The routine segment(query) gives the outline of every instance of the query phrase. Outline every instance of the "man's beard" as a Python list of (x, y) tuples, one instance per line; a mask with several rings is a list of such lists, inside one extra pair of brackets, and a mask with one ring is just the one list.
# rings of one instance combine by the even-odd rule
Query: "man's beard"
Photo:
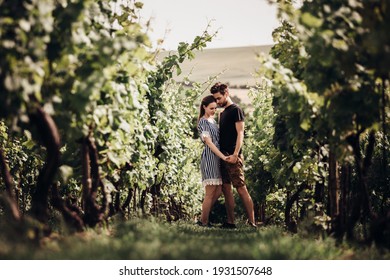
[(222, 108), (224, 108), (227, 104), (229, 102), (226, 101), (219, 106)]

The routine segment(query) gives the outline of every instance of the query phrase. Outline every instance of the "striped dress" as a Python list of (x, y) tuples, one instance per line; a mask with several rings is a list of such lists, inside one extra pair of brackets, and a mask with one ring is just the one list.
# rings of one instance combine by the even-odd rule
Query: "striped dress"
[[(201, 161), (202, 186), (211, 185), (222, 185), (222, 180), (220, 168), (220, 158), (215, 154), (212, 151), (205, 143), (204, 145), (204, 149), (202, 153)], [(198, 130), (202, 141), (204, 142), (204, 137), (210, 137), (215, 146), (219, 149), (219, 129), (215, 121), (211, 122), (204, 118), (200, 118), (198, 125)]]

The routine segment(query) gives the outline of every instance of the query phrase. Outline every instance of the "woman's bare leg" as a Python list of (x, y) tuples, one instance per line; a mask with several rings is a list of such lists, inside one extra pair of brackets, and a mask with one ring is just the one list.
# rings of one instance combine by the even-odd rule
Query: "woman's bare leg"
[(209, 215), (212, 207), (215, 201), (216, 191), (217, 186), (213, 185), (206, 185), (205, 188), (205, 196), (202, 205), (201, 223), (205, 225), (208, 224), (209, 219)]

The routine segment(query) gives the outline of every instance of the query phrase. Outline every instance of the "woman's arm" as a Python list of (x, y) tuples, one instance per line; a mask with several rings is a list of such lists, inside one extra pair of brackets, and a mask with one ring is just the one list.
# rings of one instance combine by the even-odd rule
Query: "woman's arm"
[(229, 158), (223, 154), (222, 153), (215, 145), (212, 141), (210, 137), (206, 136), (202, 138), (204, 139), (203, 140), (208, 147), (219, 157), (223, 160), (227, 161), (226, 160)]

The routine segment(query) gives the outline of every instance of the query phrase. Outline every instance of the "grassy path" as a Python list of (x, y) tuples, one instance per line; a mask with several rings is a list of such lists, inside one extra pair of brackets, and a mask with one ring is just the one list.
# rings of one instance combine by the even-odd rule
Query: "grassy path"
[(7, 248), (2, 244), (0, 251), (0, 258), (7, 259), (106, 259), (122, 260), (131, 259), (147, 260), (158, 259), (231, 259), (318, 259), (390, 259), (390, 252), (380, 252), (374, 248), (364, 248), (354, 249), (346, 245), (336, 246), (334, 241), (330, 238), (323, 240), (318, 240), (291, 235), (275, 227), (264, 227), (255, 230), (240, 224), (236, 230), (230, 230), (215, 228), (203, 228), (187, 222), (171, 223), (173, 224), (144, 220), (134, 220), (126, 223), (120, 223), (109, 232), (106, 230), (99, 233), (91, 230), (84, 233), (65, 237), (53, 237), (46, 240), (40, 248), (28, 248), (24, 246), (14, 246)]

